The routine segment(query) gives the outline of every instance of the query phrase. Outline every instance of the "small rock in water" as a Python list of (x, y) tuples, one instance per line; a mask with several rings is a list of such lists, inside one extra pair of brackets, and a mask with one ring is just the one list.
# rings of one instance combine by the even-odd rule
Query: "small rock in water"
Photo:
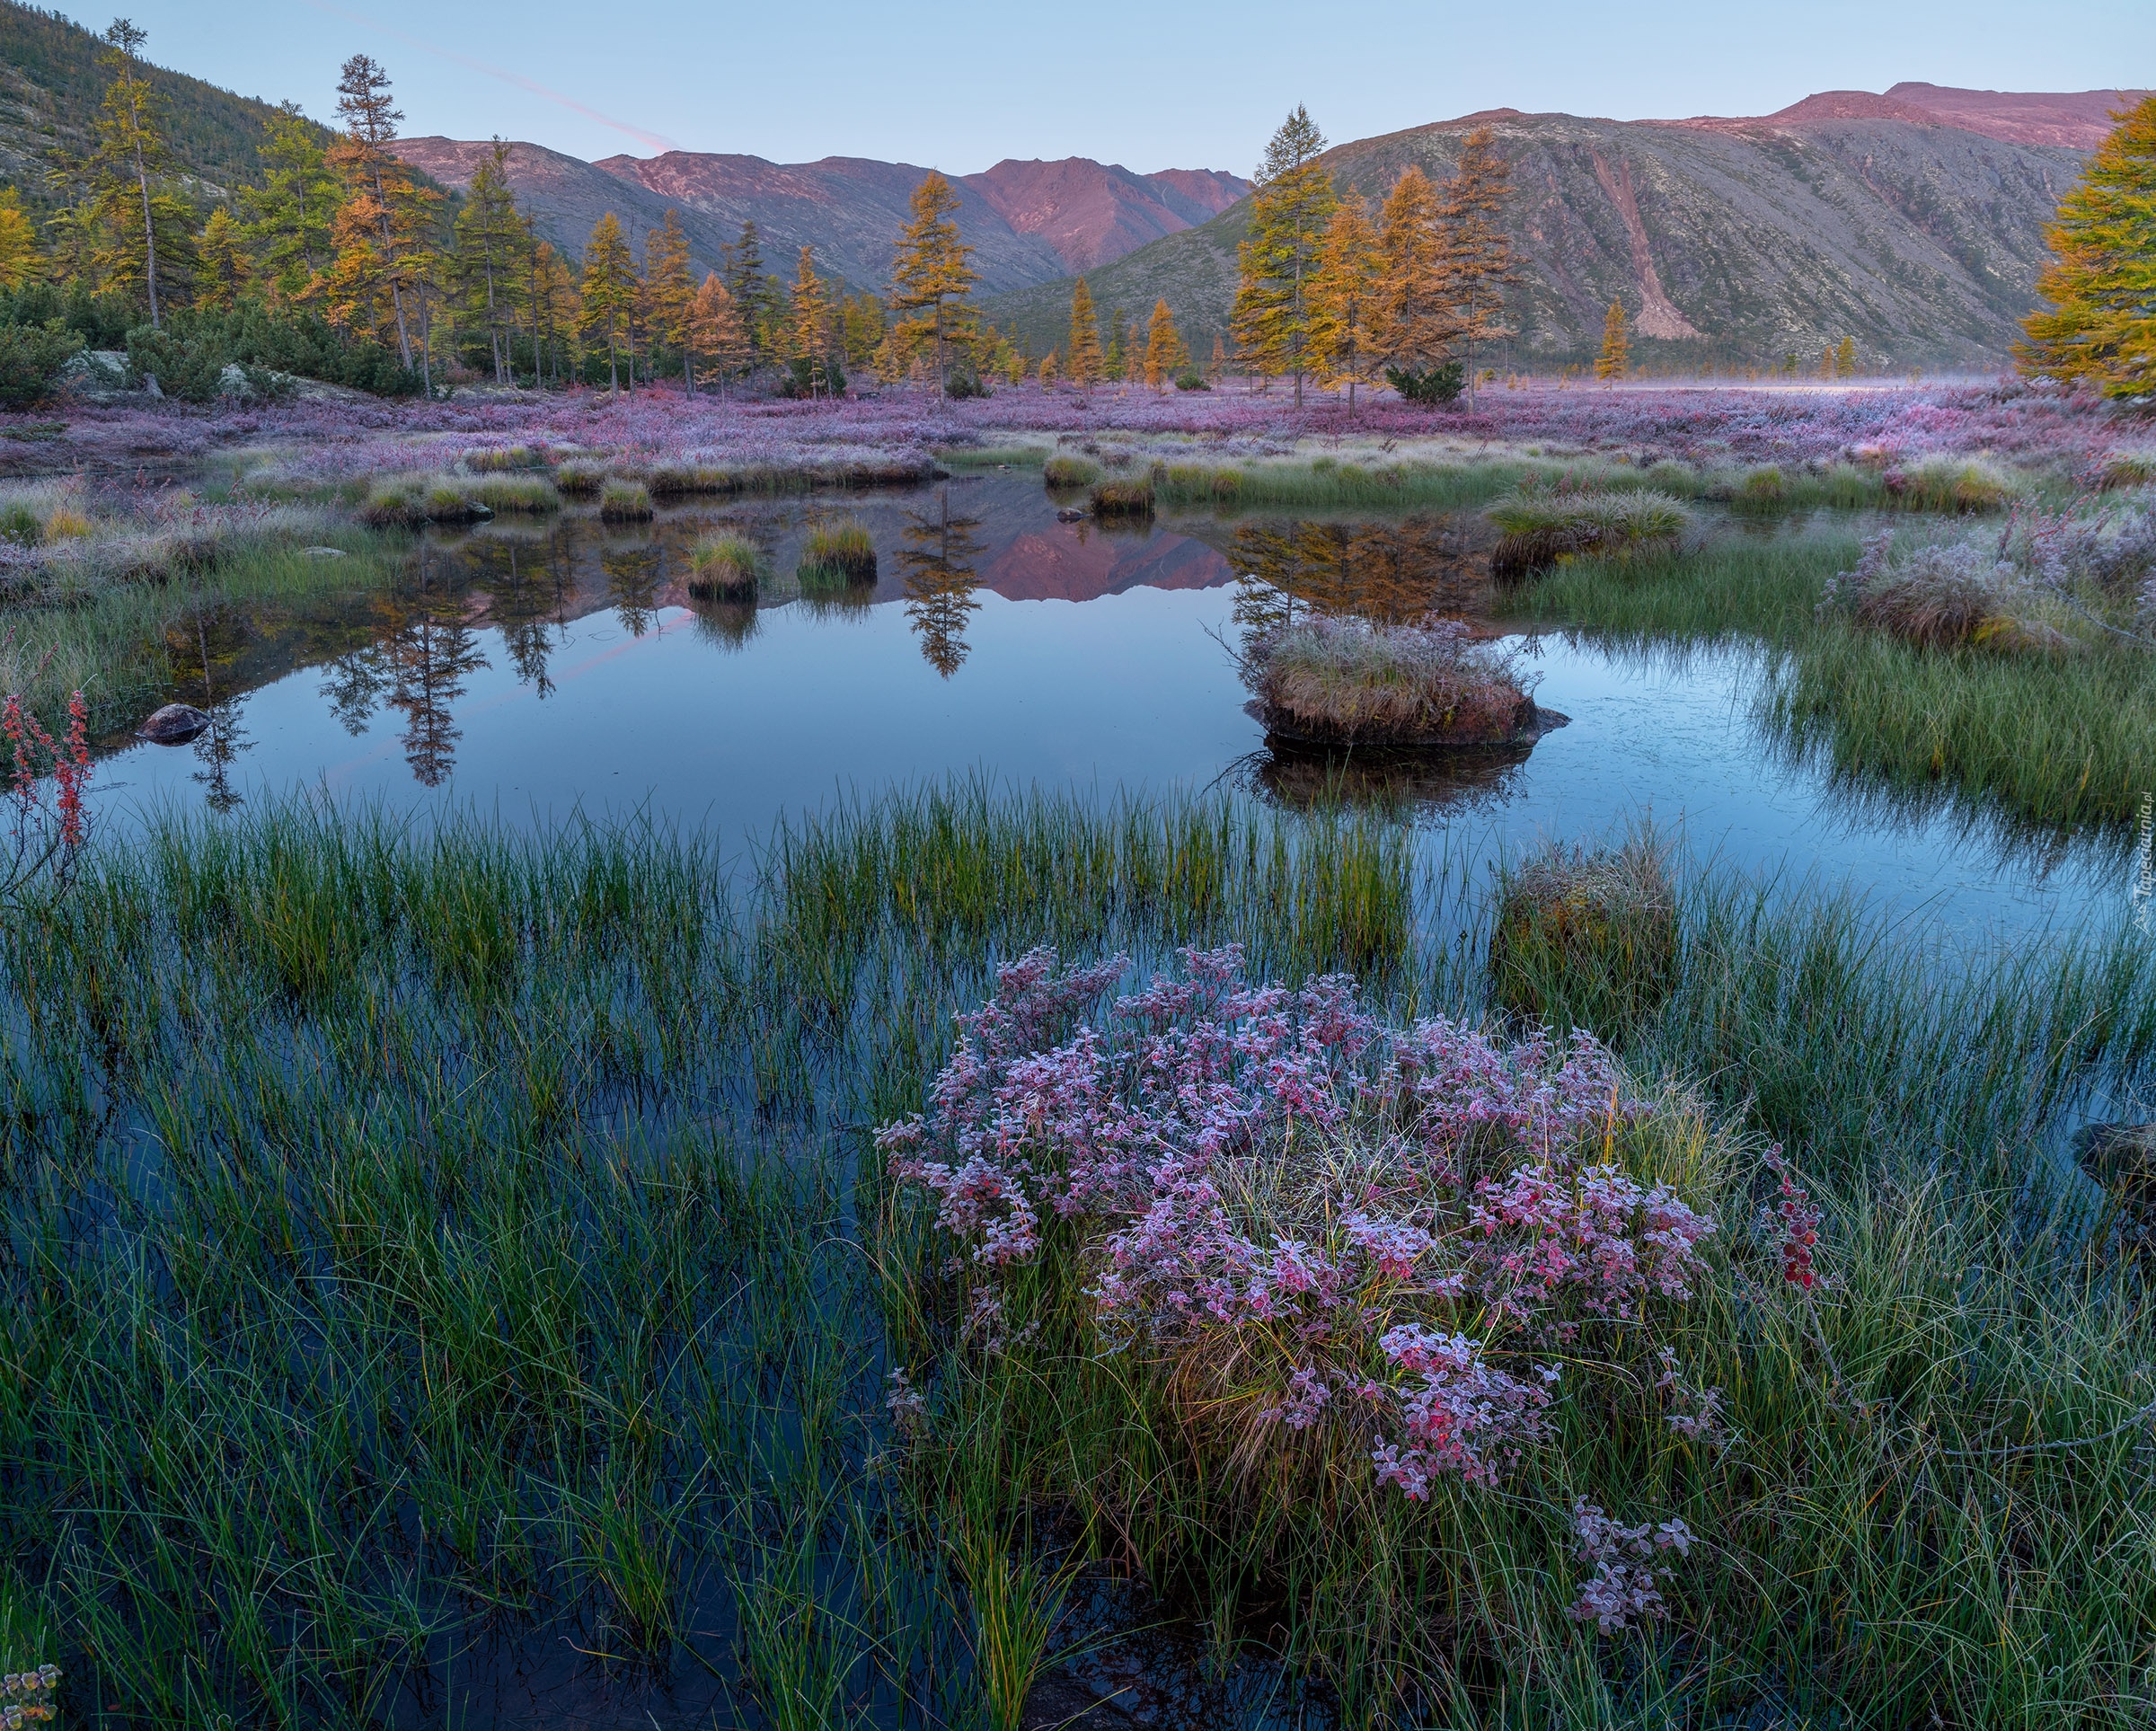
[(1067, 506), (1057, 509), (1056, 517), (1059, 522), (1076, 522), (1083, 519), (1087, 514), (1082, 508)]
[(346, 556), (344, 550), (326, 545), (315, 545), (306, 547), (301, 550), (303, 556), (313, 558), (340, 558)]
[(138, 737), (163, 745), (184, 744), (195, 738), (209, 726), (211, 718), (203, 711), (184, 703), (170, 703), (155, 711), (138, 729)]

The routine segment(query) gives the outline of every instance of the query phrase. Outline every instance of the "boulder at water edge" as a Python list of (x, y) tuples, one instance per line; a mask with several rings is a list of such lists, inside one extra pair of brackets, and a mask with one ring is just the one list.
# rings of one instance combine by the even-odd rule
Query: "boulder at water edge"
[(174, 702), (163, 706), (153, 713), (137, 730), (138, 736), (155, 743), (165, 745), (184, 744), (195, 738), (209, 726), (211, 718), (205, 712), (190, 705)]

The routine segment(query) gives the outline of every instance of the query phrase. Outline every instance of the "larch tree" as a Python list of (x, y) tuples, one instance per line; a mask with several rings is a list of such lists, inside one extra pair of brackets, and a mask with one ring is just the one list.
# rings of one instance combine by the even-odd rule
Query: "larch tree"
[(1148, 327), (1144, 360), (1144, 384), (1152, 390), (1160, 391), (1175, 369), (1182, 352), (1182, 343), (1167, 301), (1157, 299)]
[(1300, 105), (1276, 133), (1256, 173), (1245, 239), (1239, 250), (1241, 276), (1230, 326), (1249, 366), (1262, 377), (1294, 376), (1296, 408), (1302, 405), (1303, 378), (1310, 361), (1309, 282), (1337, 199), (1330, 176), (1319, 160), (1326, 141)]
[(509, 333), (515, 312), (510, 301), (511, 264), (523, 236), (523, 225), (508, 182), (508, 144), (498, 136), (477, 164), (455, 223), (453, 277), (464, 321), (485, 331), (496, 384), (508, 382)]
[(2048, 305), (2028, 316), (2017, 356), (2024, 371), (2035, 376), (2091, 386), (2115, 399), (2145, 399), (2156, 387), (2156, 95), (2119, 114), (2118, 124), (2084, 164), (2081, 181), (2063, 198), (2046, 237), (2054, 257), (2037, 278), (2037, 292)]
[(1311, 355), (1320, 384), (1330, 390), (1347, 385), (1349, 418), (1355, 416), (1356, 388), (1374, 383), (1382, 355), (1372, 337), (1372, 322), (1378, 306), (1383, 272), (1379, 237), (1358, 192), (1353, 187), (1337, 208), (1327, 228), (1311, 284)]
[(595, 344), (603, 340), (607, 348), (610, 393), (620, 391), (620, 357), (628, 340), (640, 286), (639, 271), (617, 216), (611, 210), (601, 215), (588, 242), (579, 287), (581, 334)]
[(552, 358), (554, 378), (559, 384), (565, 358), (572, 367), (580, 367), (580, 358), (575, 345), (583, 322), (576, 280), (553, 246), (526, 230), (530, 247), (525, 279), (528, 307), (532, 315), (535, 385), (546, 369), (546, 358)]
[(685, 365), (692, 369), (690, 389), (694, 389), (693, 368), (696, 358), (705, 358), (717, 375), (722, 395), (729, 375), (747, 363), (748, 349), (747, 328), (734, 296), (715, 274), (707, 274), (696, 293), (690, 313)]
[(1379, 272), (1370, 324), (1373, 342), (1388, 369), (1417, 380), (1446, 362), (1459, 331), (1446, 286), (1447, 243), (1439, 190), (1418, 164), (1402, 172), (1382, 205), (1378, 225)]
[(39, 266), (39, 252), (34, 226), (22, 208), (18, 190), (12, 187), (0, 190), (0, 287), (13, 291), (35, 278)]
[(1128, 375), (1129, 361), (1128, 324), (1126, 314), (1119, 305), (1109, 309), (1106, 323), (1108, 334), (1102, 358), (1102, 375), (1108, 382), (1122, 382)]
[(137, 55), (147, 34), (125, 18), (119, 18), (101, 36), (106, 47), (97, 59), (112, 75), (94, 122), (96, 143), (86, 166), (95, 208), (107, 239), (100, 270), (108, 287), (142, 286), (153, 326), (161, 326), (163, 304), (171, 282), (161, 283), (161, 255), (168, 279), (193, 227), (192, 212), (163, 187), (172, 162), (160, 127), (151, 84)]
[(234, 308), (246, 290), (252, 277), (252, 262), (243, 244), (241, 225), (221, 206), (211, 212), (198, 240), (194, 304), (200, 307), (225, 312)]
[(1207, 384), (1217, 386), (1225, 375), (1228, 360), (1223, 337), (1217, 331), (1214, 337), (1211, 357), (1206, 374)]
[(977, 277), (969, 261), (972, 249), (963, 244), (954, 218), (960, 199), (942, 174), (932, 169), (911, 196), (912, 217), (899, 235), (894, 262), (891, 303), (920, 341), (933, 341), (936, 394), (940, 405), (944, 400), (949, 346), (969, 334), (968, 299)]
[[(343, 184), (346, 195), (331, 233), (336, 251), (329, 289), (331, 322), (349, 327), (364, 321), (371, 327), (382, 322), (378, 305), (385, 295), (402, 362), (408, 370), (413, 366), (415, 308), (408, 305), (423, 267), (431, 206), (440, 196), (422, 190), (393, 150), (402, 112), (394, 107), (388, 75), (370, 56), (358, 55), (345, 62), (340, 74), (338, 110), (345, 133), (327, 154), (327, 164)], [(425, 349), (420, 350), (420, 371), (429, 376)]]
[(332, 225), (343, 199), (337, 180), (327, 168), (324, 148), (296, 103), (287, 102), (266, 120), (267, 138), (257, 149), (263, 169), (262, 183), (238, 191), (243, 236), (259, 261), (259, 272), (275, 299), (288, 303), (305, 300), (332, 259)]
[(1463, 140), (1461, 159), (1445, 190), (1443, 215), (1446, 229), (1446, 285), (1464, 354), (1470, 413), (1473, 408), (1475, 387), (1474, 343), (1513, 334), (1504, 319), (1504, 292), (1515, 276), (1511, 241), (1501, 219), (1509, 194), (1509, 163), (1497, 153), (1494, 131), (1487, 126), (1475, 128)]
[(693, 372), (687, 358), (688, 327), (697, 289), (690, 262), (688, 241), (676, 211), (669, 208), (660, 227), (646, 243), (643, 297), (646, 327), (655, 343), (662, 342), (682, 357), (685, 389), (694, 391)]
[(1853, 378), (1858, 371), (1858, 357), (1853, 337), (1844, 335), (1835, 350), (1835, 372), (1837, 378)]
[(1039, 384), (1044, 391), (1054, 388), (1058, 377), (1058, 358), (1056, 350), (1052, 349), (1041, 360), (1038, 370)]
[[(1086, 278), (1078, 278), (1073, 292), (1067, 357), (1060, 370), (1062, 376), (1082, 390), (1098, 384), (1104, 375), (1105, 360), (1093, 300)], [(1044, 375), (1044, 383), (1051, 382)]]
[(791, 287), (790, 359), (796, 363), (797, 375), (813, 398), (831, 395), (831, 353), (834, 344), (832, 298), (815, 269), (812, 246), (800, 248), (797, 277)]
[(1594, 365), (1595, 377), (1605, 381), (1621, 380), (1626, 375), (1629, 364), (1629, 339), (1627, 317), (1621, 301), (1613, 299), (1606, 313), (1601, 349)]

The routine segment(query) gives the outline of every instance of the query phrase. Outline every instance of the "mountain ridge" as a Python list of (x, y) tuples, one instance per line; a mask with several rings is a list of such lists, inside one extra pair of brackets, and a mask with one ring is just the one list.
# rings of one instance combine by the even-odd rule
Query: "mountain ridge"
[[(513, 193), (559, 250), (577, 257), (599, 215), (613, 208), (635, 239), (678, 210), (696, 267), (714, 269), (746, 219), (758, 223), (768, 270), (791, 275), (800, 245), (813, 246), (819, 268), (862, 287), (880, 287), (888, 278), (896, 235), (908, 216), (910, 195), (930, 171), (918, 165), (836, 155), (805, 163), (780, 163), (747, 154), (675, 151), (647, 158), (621, 155), (589, 162), (522, 141), (509, 145), (508, 178)], [(1208, 220), (1242, 196), (1250, 183), (1219, 170), (1169, 170), (1148, 175), (1082, 157), (1054, 162), (1006, 160), (982, 172), (952, 178), (959, 223), (987, 293), (1025, 287), (1118, 257), (1148, 242)], [(492, 144), (430, 136), (400, 140), (399, 155), (443, 185), (462, 190)]]
[[(2042, 93), (1981, 92), (1904, 84), (1886, 93), (1821, 93), (1771, 117), (1624, 121), (1496, 109), (1336, 146), (1323, 155), (1337, 187), (1379, 199), (1410, 163), (1440, 179), (1451, 173), (1466, 132), (1487, 124), (1515, 170), (1508, 225), (1523, 269), (1507, 303), (1515, 338), (1490, 358), (1499, 365), (1568, 365), (1593, 355), (1612, 299), (1625, 305), (1643, 359), (1699, 364), (1816, 364), (1820, 349), (1852, 336), (1867, 367), (1988, 368), (2004, 361), (2030, 307), (2057, 201), (2078, 176), (2086, 148), (2050, 139), (2101, 137), (2111, 109), (2140, 98), (2132, 91)], [(1198, 354), (1226, 329), (1248, 201), (1204, 224), (1141, 248), (1091, 275), (1095, 304), (1137, 309), (1166, 298)], [(1042, 349), (1065, 340), (1069, 279), (986, 297), (983, 310)]]

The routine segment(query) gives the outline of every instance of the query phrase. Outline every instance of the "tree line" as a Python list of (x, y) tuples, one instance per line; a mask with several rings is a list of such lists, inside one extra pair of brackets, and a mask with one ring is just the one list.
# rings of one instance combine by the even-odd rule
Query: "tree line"
[(700, 278), (677, 212), (635, 245), (613, 211), (599, 217), (579, 260), (563, 256), (512, 196), (508, 145), (495, 139), (460, 198), (448, 197), (396, 155), (401, 113), (384, 68), (364, 54), (342, 65), (332, 137), (287, 102), (267, 120), (261, 181), (202, 211), (177, 172), (141, 53), (145, 32), (120, 18), (102, 35), (107, 84), (88, 153), (55, 165), (58, 208), (39, 225), (13, 188), (0, 192), (0, 402), (27, 402), (82, 348), (121, 349), (170, 395), (214, 397), (235, 363), (264, 381), (270, 368), (392, 394), (429, 393), (464, 378), (549, 387), (596, 383), (618, 390), (670, 376), (692, 391), (752, 384), (814, 398), (844, 391), (849, 372), (923, 380), (960, 395), (1026, 370), (1020, 345), (976, 315), (968, 302), (976, 277), (953, 219), (959, 201), (943, 176), (932, 172), (915, 191), (887, 295), (861, 291), (818, 269), (812, 248), (801, 247), (791, 280), (769, 271), (753, 220)]

